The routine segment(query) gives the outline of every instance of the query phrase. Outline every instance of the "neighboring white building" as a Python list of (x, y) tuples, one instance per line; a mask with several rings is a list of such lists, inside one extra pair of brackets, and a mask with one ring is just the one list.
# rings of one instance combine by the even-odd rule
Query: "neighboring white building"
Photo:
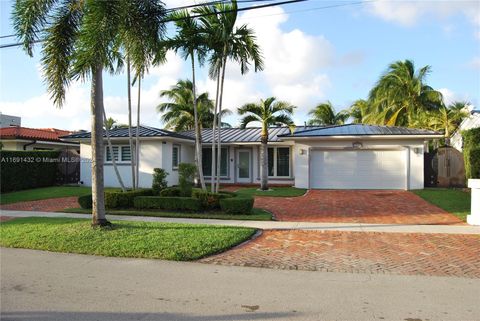
[(23, 151), (36, 150), (63, 150), (67, 149), (74, 150), (79, 150), (79, 144), (75, 142), (61, 140), (59, 137), (73, 133), (69, 131), (52, 128), (41, 128), (43, 129), (21, 127), (15, 126), (6, 127), (0, 128), (0, 142), (3, 150)]
[(14, 126), (21, 126), (21, 117), (8, 115), (0, 113), (0, 128), (2, 128)]
[[(297, 127), (293, 133), (286, 127), (269, 128), (269, 184), (291, 185), (301, 188), (336, 189), (396, 189), (405, 190), (424, 188), (423, 157), (423, 146), (425, 141), (443, 137), (438, 133), (426, 130), (355, 124), (321, 127)], [(175, 133), (151, 127), (141, 126), (140, 131), (140, 176), (139, 185), (143, 187), (151, 187), (153, 169), (157, 167), (165, 169), (169, 174), (167, 178), (169, 185), (178, 184), (178, 163), (183, 162), (194, 163), (194, 132)], [(222, 184), (260, 184), (260, 128), (225, 128), (221, 130), (222, 145), (221, 178)], [(114, 146), (114, 156), (118, 163), (124, 183), (131, 183), (130, 152), (128, 141), (128, 129), (120, 128), (110, 132)], [(64, 137), (64, 139), (81, 142), (81, 180), (86, 186), (91, 186), (91, 160), (90, 133), (81, 133)], [(203, 129), (202, 134), (204, 175), (208, 181), (211, 171), (211, 151), (212, 133), (211, 129)], [(111, 163), (111, 156), (105, 145), (105, 186), (119, 186)]]
[(480, 110), (473, 110), (471, 111), (470, 112), (470, 117), (464, 119), (460, 125), (457, 130), (452, 136), (450, 140), (451, 145), (457, 149), (457, 150), (462, 151), (463, 145), (463, 139), (461, 133), (464, 130), (466, 130), (480, 127)]

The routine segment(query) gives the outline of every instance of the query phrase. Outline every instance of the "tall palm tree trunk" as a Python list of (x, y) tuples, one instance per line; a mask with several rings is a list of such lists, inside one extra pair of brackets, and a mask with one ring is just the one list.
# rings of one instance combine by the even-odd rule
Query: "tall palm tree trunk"
[(212, 127), (212, 155), (211, 160), (212, 158), (211, 171), (211, 191), (213, 194), (216, 190), (216, 177), (215, 173), (216, 167), (215, 140), (216, 136), (217, 118), (218, 109), (218, 105), (220, 81), (220, 71), (218, 71), (217, 75), (217, 79), (216, 96), (215, 100), (214, 117)]
[(138, 74), (137, 79), (138, 77), (138, 91), (137, 112), (137, 123), (136, 127), (135, 144), (136, 148), (135, 149), (135, 168), (136, 170), (135, 174), (136, 178), (136, 184), (135, 188), (138, 189), (139, 187), (139, 175), (140, 153), (140, 144), (139, 137), (140, 115), (140, 111), (141, 83), (141, 74)]
[(226, 62), (226, 54), (224, 54), (224, 56), (222, 66), (222, 72), (220, 88), (219, 104), (218, 113), (218, 132), (217, 139), (218, 137), (217, 145), (217, 161), (216, 186), (215, 190), (218, 194), (220, 187), (221, 155), (221, 117), (223, 98), (223, 93), (225, 76)]
[(192, 52), (191, 56), (192, 76), (192, 83), (193, 103), (194, 115), (195, 137), (195, 148), (196, 152), (195, 154), (195, 158), (197, 169), (197, 174), (198, 174), (202, 190), (206, 190), (205, 180), (204, 180), (202, 164), (202, 149), (200, 141), (201, 137), (201, 133), (198, 118), (197, 101), (195, 83), (195, 69), (194, 56)]
[(118, 169), (114, 155), (112, 143), (111, 142), (109, 130), (107, 124), (107, 119), (104, 107), (103, 110), (103, 121), (105, 125), (105, 131), (109, 150), (112, 160), (112, 165), (114, 169), (117, 179), (122, 190), (122, 192), (125, 192), (126, 190), (122, 179)]
[(128, 84), (127, 88), (128, 110), (128, 126), (129, 142), (131, 161), (131, 167), (132, 185), (132, 189), (135, 189), (135, 170), (134, 153), (134, 149), (132, 133), (132, 109), (131, 86), (131, 80), (130, 61), (128, 55), (127, 58), (127, 78)]
[(261, 139), (260, 159), (261, 163), (260, 169), (261, 181), (261, 190), (268, 190), (268, 129), (263, 124)]
[(92, 69), (91, 102), (91, 122), (92, 130), (91, 137), (92, 159), (91, 169), (92, 171), (92, 226), (107, 226), (112, 224), (106, 220), (105, 213), (104, 190), (104, 172), (103, 163), (104, 159), (103, 128), (103, 112), (104, 108), (103, 103), (103, 82), (102, 75), (103, 69), (101, 65), (99, 65)]

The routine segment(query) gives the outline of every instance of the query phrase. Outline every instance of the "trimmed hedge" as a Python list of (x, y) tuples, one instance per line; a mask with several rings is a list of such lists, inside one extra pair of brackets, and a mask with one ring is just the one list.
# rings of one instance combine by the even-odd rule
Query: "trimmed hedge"
[(134, 205), (134, 198), (138, 196), (149, 196), (153, 195), (152, 189), (141, 189), (139, 190), (130, 191), (122, 192), (123, 191), (115, 192), (105, 192), (105, 209), (132, 208)]
[(7, 151), (1, 150), (0, 182), (0, 192), (4, 193), (7, 192), (51, 186), (55, 185), (58, 168), (58, 157), (61, 151)]
[(469, 172), (470, 178), (480, 178), (480, 148), (475, 148), (470, 150), (467, 157), (466, 158), (466, 162), (470, 163), (469, 164)]
[(193, 190), (192, 197), (200, 200), (204, 209), (212, 210), (213, 209), (220, 209), (220, 201), (221, 199), (230, 198), (235, 196), (228, 193), (222, 193), (224, 192), (216, 193), (212, 193), (207, 191), (199, 190)]
[(81, 208), (86, 209), (91, 209), (92, 207), (92, 194), (87, 194), (89, 195), (86, 195), (78, 197), (78, 202)]
[(160, 192), (167, 187), (168, 184), (166, 178), (169, 175), (164, 169), (160, 168), (154, 168), (152, 184), (152, 195), (160, 195)]
[[(105, 209), (125, 209), (134, 207), (134, 198), (138, 196), (148, 196), (152, 195), (152, 189), (144, 189), (140, 190), (123, 192), (105, 192)], [(92, 194), (87, 195), (78, 197), (78, 202), (82, 208), (87, 209), (92, 209)]]
[(241, 197), (239, 196), (237, 197), (220, 199), (219, 204), (220, 202), (220, 207), (222, 211), (228, 214), (251, 214), (253, 207), (254, 203), (254, 199), (250, 197)]
[(476, 150), (480, 149), (480, 128), (473, 128), (475, 129), (466, 130), (462, 132), (464, 157), (466, 174), (466, 179), (473, 178), (480, 178), (480, 174), (478, 170), (480, 166), (480, 159)]
[(160, 196), (165, 197), (171, 197), (180, 196), (181, 192), (179, 188), (177, 187), (168, 187), (170, 188), (166, 188), (160, 191)]
[(201, 201), (197, 199), (189, 197), (169, 197), (147, 196), (139, 196), (134, 198), (134, 207), (138, 209), (156, 209), (169, 210), (192, 211), (201, 211), (202, 207)]

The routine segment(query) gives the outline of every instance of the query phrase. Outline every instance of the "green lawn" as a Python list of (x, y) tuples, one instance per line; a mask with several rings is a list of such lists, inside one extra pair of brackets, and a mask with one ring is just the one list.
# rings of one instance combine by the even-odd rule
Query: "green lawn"
[[(118, 215), (140, 216), (163, 217), (186, 218), (220, 219), (223, 220), (244, 220), (267, 221), (272, 220), (272, 215), (268, 212), (264, 210), (254, 208), (252, 214), (248, 215), (235, 215), (227, 214), (220, 212), (191, 213), (173, 212), (149, 211), (143, 211), (134, 209), (128, 210), (107, 210), (107, 214)], [(72, 213), (91, 214), (91, 210), (78, 208), (71, 208), (60, 211), (63, 212)]]
[(262, 191), (255, 187), (253, 188), (242, 188), (235, 192), (235, 193), (239, 195), (250, 196), (261, 196), (284, 197), (294, 197), (301, 196), (305, 194), (307, 190), (293, 187), (272, 187), (267, 191)]
[(44, 199), (65, 197), (86, 195), (92, 192), (90, 187), (70, 186), (52, 186), (54, 187), (37, 188), (35, 189), (25, 190), (1, 194), (0, 200), (0, 204), (6, 204), (19, 202), (39, 200)]
[(212, 226), (185, 224), (157, 223), (114, 221), (113, 230), (101, 229), (93, 229), (90, 225), (90, 220), (62, 218), (19, 218), (11, 221), (3, 222), (0, 226), (0, 246), (7, 247), (25, 248), (61, 252), (121, 257), (149, 258), (182, 261), (195, 260), (210, 255), (221, 252), (249, 239), (255, 233), (255, 229), (249, 228)]
[(452, 189), (436, 188), (430, 188), (432, 189), (417, 190), (413, 191), (413, 192), (427, 201), (455, 215), (466, 222), (466, 216), (470, 214), (471, 206), (471, 198), (470, 193), (459, 190)]

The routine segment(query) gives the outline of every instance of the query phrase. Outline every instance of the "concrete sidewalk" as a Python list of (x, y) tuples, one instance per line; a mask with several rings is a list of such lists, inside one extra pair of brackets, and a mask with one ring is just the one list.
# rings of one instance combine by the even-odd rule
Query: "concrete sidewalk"
[[(328, 231), (326, 230), (339, 231), (372, 232), (401, 233), (430, 233), (453, 234), (471, 234), (480, 235), (480, 226), (456, 225), (411, 225), (389, 224), (346, 223), (325, 223), (303, 222), (257, 221), (205, 219), (175, 218), (134, 216), (116, 215), (107, 215), (109, 220), (135, 221), (173, 223), (203, 224), (210, 225), (235, 226), (248, 227), (266, 230), (297, 230)], [(19, 211), (1, 210), (0, 214), (4, 216), (15, 217), (57, 217), (80, 218), (88, 218), (90, 215), (84, 214), (49, 212)]]

